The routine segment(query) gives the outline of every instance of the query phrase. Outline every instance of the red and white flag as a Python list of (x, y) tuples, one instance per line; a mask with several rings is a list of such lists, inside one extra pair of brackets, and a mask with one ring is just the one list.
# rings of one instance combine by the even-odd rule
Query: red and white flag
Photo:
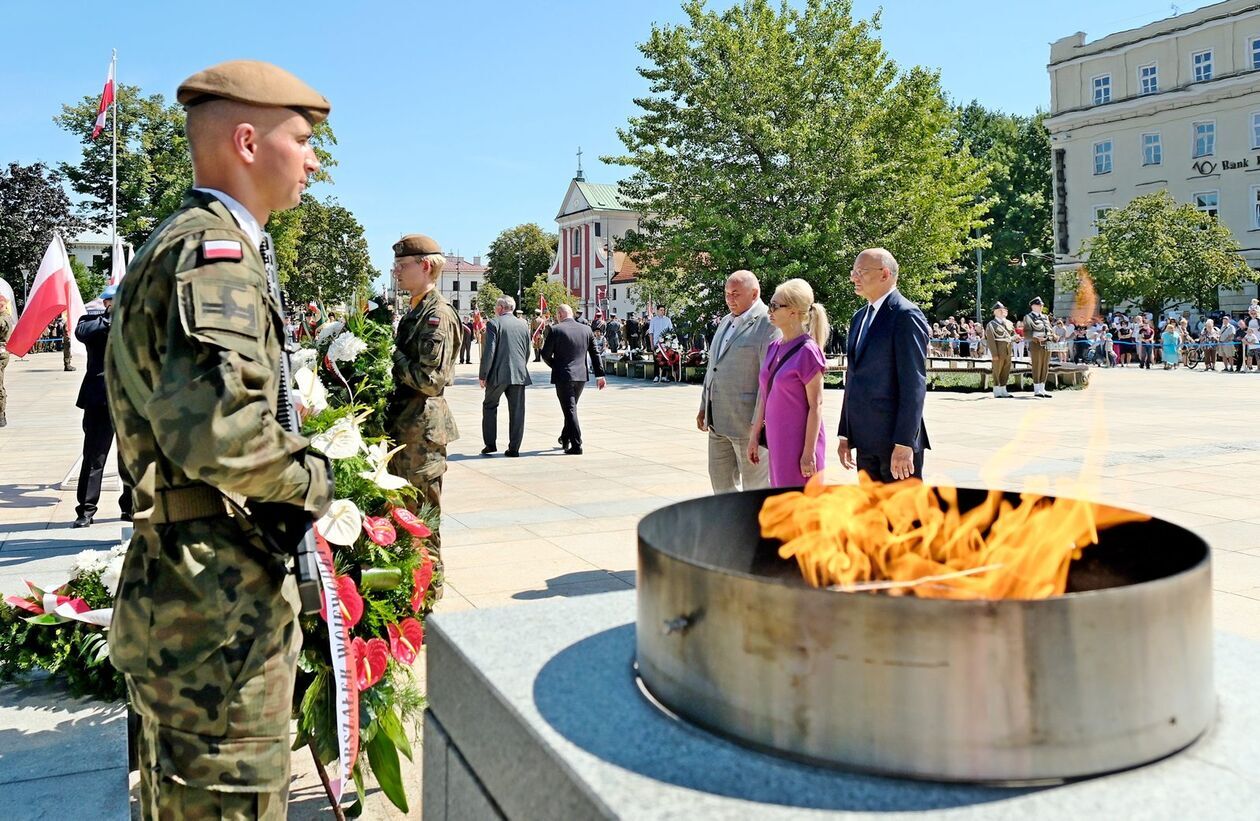
[(73, 352), (86, 354), (83, 344), (74, 338), (73, 330), (85, 310), (70, 264), (67, 252), (60, 235), (55, 234), (42, 259), (23, 312), (12, 332), (7, 345), (9, 353), (19, 357), (25, 356), (48, 326), (61, 313), (68, 312), (67, 323)]
[(116, 285), (120, 284), (126, 273), (127, 263), (124, 252), (124, 245), (121, 237), (115, 237), (111, 253), (111, 274), (107, 284), (112, 285)]
[(539, 305), (539, 311), (544, 313), (547, 311), (548, 305), (544, 295), (540, 294)]
[(114, 64), (111, 60), (107, 78), (98, 108), (98, 112), (91, 138), (95, 139), (104, 128), (106, 120), (106, 113), (109, 107), (113, 103), (115, 95)]

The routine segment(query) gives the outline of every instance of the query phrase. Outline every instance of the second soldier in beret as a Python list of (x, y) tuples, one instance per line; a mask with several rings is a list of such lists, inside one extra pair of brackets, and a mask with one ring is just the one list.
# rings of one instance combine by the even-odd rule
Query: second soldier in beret
[(1012, 398), (1007, 388), (1011, 366), (1014, 335), (1014, 325), (1007, 318), (1007, 308), (1000, 302), (996, 302), (993, 307), (993, 318), (985, 325), (985, 337), (992, 359), (993, 392), (995, 398)]
[[(419, 490), (419, 506), (428, 505), (440, 517), (442, 478), (447, 468), (447, 444), (459, 438), (456, 423), (443, 395), (446, 387), (452, 384), (463, 333), (458, 315), (436, 287), (446, 261), (435, 240), (420, 234), (407, 235), (394, 245), (395, 261), (393, 271), (399, 289), (410, 293), (411, 309), (398, 324), (393, 359), (394, 392), (387, 409), (386, 429), (394, 443), (405, 447), (393, 460), (393, 469)], [(441, 567), (439, 533), (435, 525), (430, 543), (438, 571)]]
[[(298, 78), (267, 63), (234, 60), (197, 73), (180, 86), (177, 97), (185, 106), (195, 182), (176, 211), (141, 246), (117, 295), (105, 360), (107, 389), (123, 467), (134, 482), (134, 530), (118, 586), (109, 644), (112, 664), (125, 675), (131, 704), (139, 717), (140, 812), (147, 818), (285, 818), (290, 772), (290, 719), (300, 638), (297, 585), (267, 525), (269, 508), (320, 516), (331, 502), (333, 487), (328, 461), (276, 421), (280, 396), (290, 390), (280, 377), (284, 342), (283, 312), (264, 225), (272, 212), (293, 208), (319, 163), (310, 144), (313, 126), (328, 116), (329, 102)], [(250, 515), (233, 515), (243, 505)]]
[(1048, 317), (1043, 313), (1044, 303), (1039, 296), (1030, 301), (1030, 311), (1023, 319), (1024, 333), (1030, 353), (1032, 377), (1034, 385), (1034, 396), (1040, 398), (1052, 398), (1044, 386), (1048, 377), (1050, 352), (1048, 347), (1053, 338), (1051, 324)]

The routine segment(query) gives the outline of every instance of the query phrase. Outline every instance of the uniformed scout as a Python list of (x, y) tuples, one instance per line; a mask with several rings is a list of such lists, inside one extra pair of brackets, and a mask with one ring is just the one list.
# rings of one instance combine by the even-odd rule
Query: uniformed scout
[[(106, 356), (107, 387), (123, 465), (134, 480), (134, 531), (119, 585), (109, 642), (112, 663), (126, 675), (130, 700), (141, 721), (139, 752), (141, 812), (145, 818), (285, 818), (290, 769), (289, 721), (300, 637), (297, 586), (286, 565), (288, 555), (265, 531), (268, 510), (301, 509), (316, 517), (328, 509), (333, 489), (328, 462), (277, 422), (283, 338), (283, 314), (265, 222), (273, 211), (293, 208), (319, 164), (309, 143), (313, 126), (329, 114), (329, 102), (292, 74), (264, 62), (232, 61), (196, 73), (179, 87), (194, 170), (194, 186), (139, 250), (118, 293)], [(224, 501), (229, 494), (248, 511), (248, 517)]]
[[(405, 445), (391, 465), (419, 491), (418, 507), (428, 504), (439, 515), (442, 477), (446, 470), (446, 444), (459, 438), (455, 420), (442, 393), (453, 381), (453, 373), (461, 343), (462, 330), (458, 316), (436, 287), (446, 261), (437, 242), (421, 233), (404, 236), (393, 248), (396, 257), (393, 272), (400, 288), (411, 293), (411, 309), (398, 324), (393, 357), (394, 393), (387, 408), (386, 430), (396, 445)], [(440, 541), (436, 527), (429, 543), (440, 568)]]
[(1053, 339), (1051, 324), (1043, 312), (1044, 302), (1039, 296), (1030, 301), (1030, 311), (1023, 319), (1024, 336), (1029, 346), (1031, 362), (1032, 378), (1034, 385), (1034, 396), (1040, 398), (1051, 398), (1045, 387), (1049, 369), (1049, 350), (1047, 346)]
[(1008, 309), (999, 301), (993, 305), (993, 319), (988, 322), (985, 328), (985, 338), (992, 357), (992, 367), (994, 398), (1013, 398), (1006, 388), (1011, 368), (1012, 346), (1014, 338), (1014, 324), (1007, 319)]

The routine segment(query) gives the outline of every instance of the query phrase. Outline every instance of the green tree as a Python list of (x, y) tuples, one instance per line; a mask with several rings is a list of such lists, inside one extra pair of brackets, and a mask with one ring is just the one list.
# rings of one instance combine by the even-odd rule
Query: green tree
[(487, 280), (494, 283), (502, 292), (516, 296), (518, 292), (518, 269), (520, 276), (520, 288), (531, 282), (537, 274), (548, 272), (559, 239), (556, 234), (545, 232), (537, 223), (527, 223), (502, 231), (491, 244), (487, 256)]
[[(1053, 294), (1053, 266), (1047, 258), (1027, 257), (1023, 266), (1020, 255), (1026, 252), (1047, 252), (1054, 246), (1051, 221), (1052, 202), (1049, 136), (1044, 127), (1044, 111), (1029, 117), (989, 110), (975, 101), (959, 109), (959, 147), (987, 164), (989, 181), (980, 198), (988, 205), (987, 221), (979, 233), (983, 246), (981, 315), (986, 316), (994, 300), (1001, 300), (1016, 313), (1021, 312), (1033, 296)], [(955, 291), (938, 299), (933, 315), (961, 310), (975, 313), (976, 256), (970, 253), (958, 260)]]
[(474, 303), (477, 309), (485, 316), (492, 316), (496, 301), (505, 293), (492, 282), (488, 281), (482, 283), (481, 287), (478, 291)]
[(363, 227), (349, 210), (330, 197), (321, 201), (306, 193), (295, 210), (297, 239), (292, 269), (281, 278), (290, 300), (299, 304), (314, 300), (322, 305), (343, 302), (354, 304), (358, 296), (366, 294), (371, 282), (379, 274), (372, 266)]
[(70, 265), (82, 300), (85, 304), (98, 297), (103, 291), (108, 280), (105, 274), (91, 269), (86, 266), (75, 257), (70, 256)]
[(538, 311), (540, 295), (546, 298), (548, 312), (554, 315), (557, 308), (561, 303), (567, 304), (576, 308), (579, 302), (562, 282), (548, 280), (546, 274), (538, 274), (533, 283), (525, 288), (523, 309), (527, 315), (533, 315)]
[(746, 267), (761, 275), (765, 292), (789, 277), (804, 276), (835, 315), (844, 316), (857, 304), (847, 274), (858, 251), (873, 244), (890, 248), (901, 264), (900, 288), (911, 298), (924, 302), (949, 287), (954, 262), (977, 242), (971, 231), (982, 223), (985, 176), (981, 163), (957, 145), (957, 116), (942, 96), (937, 73), (916, 67), (901, 70), (889, 59), (876, 35), (879, 20), (854, 21), (849, 0), (807, 0), (801, 10), (784, 2), (776, 10), (768, 0), (748, 0), (720, 14), (706, 11), (702, 0), (686, 0), (686, 24), (656, 26), (640, 49), (648, 63), (638, 71), (650, 84), (650, 95), (634, 100), (642, 112), (618, 133), (627, 153), (604, 160), (638, 169), (622, 184), (621, 193), (641, 214), (641, 231), (629, 234), (621, 243), (642, 269), (640, 285), (683, 315), (722, 311), (722, 280), (733, 270)]
[(1227, 226), (1188, 203), (1178, 203), (1167, 190), (1136, 197), (1127, 206), (1110, 212), (1098, 222), (1098, 234), (1084, 242), (1080, 254), (1088, 254), (1087, 273), (1099, 298), (1110, 306), (1130, 300), (1156, 315), (1187, 301), (1205, 311), (1218, 307), (1218, 287), (1237, 288), (1253, 274), (1238, 252), (1238, 244)]
[(62, 187), (63, 176), (40, 162), (25, 166), (11, 162), (7, 168), (0, 169), (0, 274), (13, 286), (18, 311), (24, 309), (24, 281), (32, 281), (42, 256), (56, 231), (60, 230), (66, 240), (83, 228), (83, 221), (73, 213), (70, 201)]

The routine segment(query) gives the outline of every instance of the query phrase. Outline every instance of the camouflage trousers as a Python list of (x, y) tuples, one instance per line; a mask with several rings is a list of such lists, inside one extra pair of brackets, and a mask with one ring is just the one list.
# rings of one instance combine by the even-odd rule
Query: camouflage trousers
[(440, 522), (442, 479), (447, 469), (446, 447), (427, 440), (407, 442), (405, 448), (395, 456), (391, 464), (391, 468), (418, 490), (417, 500), (407, 506), (415, 513), (425, 506), (431, 507), (435, 515), (435, 526), (428, 544), (438, 570), (442, 569), (440, 535), (436, 524)]
[(0, 344), (0, 425), (6, 424), (7, 393), (5, 387), (4, 377), (9, 358), (7, 351)]
[[(130, 701), (142, 720), (138, 749), (140, 780), (140, 806), (144, 819), (285, 819), (290, 775), (289, 723), (297, 657), (301, 641), (297, 622), (291, 622), (277, 635), (260, 637), (241, 653), (225, 648), (231, 680), (220, 680), (210, 671), (215, 665), (203, 665), (180, 674), (158, 678), (127, 677)], [(218, 735), (224, 717), (230, 730), (244, 731), (240, 737)]]

